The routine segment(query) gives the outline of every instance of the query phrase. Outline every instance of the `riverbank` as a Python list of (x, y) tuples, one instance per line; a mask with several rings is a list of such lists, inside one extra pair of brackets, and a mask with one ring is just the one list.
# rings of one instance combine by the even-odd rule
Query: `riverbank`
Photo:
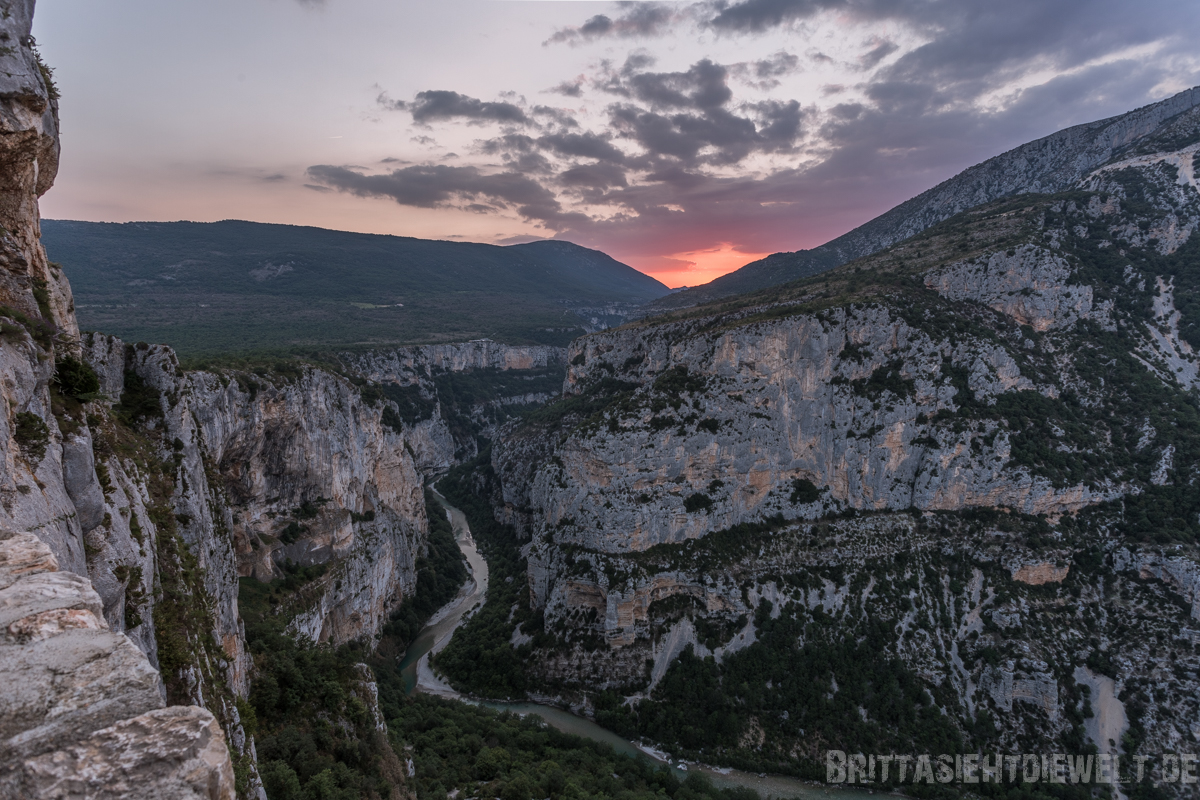
[(434, 614), (422, 632), (408, 649), (400, 665), (407, 693), (418, 692), (525, 716), (535, 715), (557, 730), (609, 745), (617, 752), (632, 757), (643, 757), (670, 768), (680, 780), (695, 772), (704, 775), (718, 788), (751, 788), (764, 798), (792, 797), (807, 800), (835, 796), (842, 800), (861, 800), (875, 792), (832, 788), (784, 776), (755, 774), (671, 758), (669, 754), (643, 744), (629, 741), (587, 719), (555, 706), (532, 702), (492, 702), (463, 696), (434, 672), (429, 660), (449, 643), (454, 633), (480, 606), (486, 597), (489, 575), (487, 563), (478, 550), (465, 515), (434, 490), (435, 496), (445, 509), (451, 522), (455, 538), (469, 566), (471, 577), (455, 599)]
[(400, 665), (406, 695), (418, 691), (451, 699), (463, 699), (449, 685), (434, 674), (430, 665), (430, 657), (448, 644), (455, 630), (484, 599), (488, 588), (489, 575), (486, 561), (479, 552), (464, 514), (449, 504), (441, 494), (431, 488), (432, 493), (445, 510), (450, 521), (455, 539), (468, 565), (469, 579), (454, 599), (434, 613), (418, 636), (407, 649)]

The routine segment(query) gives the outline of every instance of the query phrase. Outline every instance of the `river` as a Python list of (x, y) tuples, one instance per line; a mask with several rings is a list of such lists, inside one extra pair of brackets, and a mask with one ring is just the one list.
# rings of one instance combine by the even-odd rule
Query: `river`
[(632, 756), (640, 755), (670, 766), (680, 779), (693, 772), (701, 772), (720, 788), (751, 788), (764, 797), (795, 797), (810, 800), (835, 797), (839, 800), (861, 800), (875, 792), (824, 787), (785, 776), (753, 774), (725, 768), (718, 769), (690, 762), (686, 765), (652, 749), (631, 742), (585, 718), (556, 707), (532, 702), (507, 703), (478, 701), (463, 697), (434, 673), (429, 664), (430, 658), (448, 644), (455, 630), (472, 610), (485, 599), (488, 583), (488, 568), (473, 539), (465, 516), (460, 510), (452, 506), (435, 489), (434, 494), (446, 510), (453, 527), (455, 538), (469, 566), (471, 576), (456, 598), (437, 612), (406, 652), (400, 664), (406, 693), (421, 692), (524, 715), (537, 715), (553, 728), (612, 746), (615, 751)]

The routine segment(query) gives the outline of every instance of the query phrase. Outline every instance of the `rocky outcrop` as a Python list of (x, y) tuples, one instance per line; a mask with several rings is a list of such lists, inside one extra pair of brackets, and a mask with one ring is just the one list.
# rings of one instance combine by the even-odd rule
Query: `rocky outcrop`
[(228, 750), (220, 726), (210, 713), (197, 707), (176, 706), (149, 712), (97, 732), (73, 746), (26, 762), (23, 789), (40, 798), (69, 798), (86, 797), (98, 800), (157, 800), (164, 797), (203, 800), (234, 800), (234, 778)]
[(1069, 566), (1059, 566), (1046, 562), (1029, 564), (1022, 564), (1011, 571), (1013, 580), (1030, 585), (1044, 585), (1050, 583), (1061, 583), (1069, 573)]
[(1041, 333), (1055, 327), (1072, 325), (1080, 319), (1091, 317), (1093, 309), (1093, 291), (1091, 286), (1070, 284), (1071, 267), (1063, 257), (1049, 250), (1029, 244), (1008, 251), (988, 254), (987, 258), (955, 263), (926, 275), (925, 284), (951, 300), (968, 300), (986, 305)]
[(482, 339), (463, 343), (417, 346), (360, 355), (345, 354), (341, 358), (353, 371), (369, 380), (380, 383), (393, 382), (407, 385), (416, 382), (418, 375), (430, 376), (436, 371), (460, 372), (485, 369), (508, 370), (531, 370), (565, 363), (566, 350), (562, 348), (538, 345), (528, 346), (513, 346)]
[(984, 671), (980, 684), (980, 690), (988, 694), (998, 709), (1007, 712), (1013, 712), (1013, 702), (1022, 702), (1032, 704), (1046, 713), (1050, 720), (1056, 720), (1060, 709), (1058, 690), (1058, 684), (1053, 674), (1048, 672), (1044, 663), (1038, 665), (1024, 677), (1020, 677), (1015, 665), (1010, 663), (1003, 668), (994, 667)]
[[(247, 760), (247, 791), (255, 794), (253, 750), (238, 721), (233, 695), (247, 692), (247, 664), (236, 607), (236, 583), (210, 595), (225, 601), (209, 614), (209, 594), (184, 563), (192, 554), (177, 548), (173, 502), (206, 497), (202, 466), (182, 453), (179, 473), (164, 468), (154, 438), (117, 427), (111, 409), (123, 386), (125, 365), (120, 358), (95, 393), (78, 361), (94, 360), (80, 341), (69, 285), (58, 266), (48, 262), (39, 240), (38, 197), (51, 187), (58, 165), (57, 98), (49, 75), (31, 45), (32, 0), (7, 2), (0, 17), (0, 323), (0, 389), (7, 413), (0, 415), (0, 526), (11, 552), (43, 550), (24, 578), (4, 582), (3, 706), (6, 785), (20, 796), (159, 796), (232, 797), (233, 787), (226, 730), (237, 758)], [(212, 538), (210, 529), (193, 537), (210, 578), (222, 576), (222, 563), (233, 564), (229, 543)], [(200, 624), (160, 627), (154, 598), (170, 593), (169, 607)], [(169, 638), (173, 673), (165, 683), (157, 669), (162, 635)], [(143, 715), (165, 705), (164, 688), (173, 700), (205, 706)], [(207, 647), (220, 634), (223, 646)]]
[[(1082, 487), (1057, 488), (1044, 478), (1005, 468), (1010, 452), (1010, 434), (992, 424), (956, 433), (933, 424), (934, 418), (968, 403), (986, 404), (1002, 393), (1038, 389), (1003, 348), (938, 340), (882, 306), (859, 306), (780, 322), (745, 325), (717, 335), (691, 336), (685, 324), (663, 326), (649, 339), (636, 329), (593, 335), (577, 345), (585, 363), (570, 368), (568, 387), (577, 391), (612, 365), (641, 361), (619, 375), (646, 382), (622, 408), (597, 427), (574, 431), (529, 480), (504, 480), (506, 505), (539, 509), (533, 532), (554, 531), (555, 540), (607, 552), (634, 550), (703, 536), (706, 532), (781, 513), (812, 517), (842, 509), (943, 509), (1003, 505), (1031, 513), (1060, 514), (1106, 498), (1105, 490)], [(523, 469), (531, 461), (522, 437), (516, 436), (498, 445), (494, 462), (504, 476)], [(793, 498), (794, 482), (804, 480), (823, 491), (803, 502)], [(967, 396), (955, 395), (950, 375), (965, 375)], [(893, 388), (871, 387), (879, 372), (893, 374)], [(681, 391), (664, 391), (665, 375), (681, 375)]]
[(108, 628), (99, 596), (84, 577), (61, 571), (49, 547), (31, 534), (0, 532), (0, 672), (6, 679), (0, 702), (0, 794), (6, 797), (123, 797), (234, 798), (234, 774), (229, 749), (218, 721), (208, 710), (193, 706), (164, 707), (163, 686), (157, 670), (127, 637)]
[(1133, 551), (1121, 547), (1114, 555), (1114, 566), (1119, 571), (1131, 571), (1144, 579), (1152, 579), (1164, 582), (1190, 603), (1191, 618), (1200, 622), (1200, 565), (1195, 560), (1181, 556), (1167, 556), (1161, 553)]
[(0, 303), (32, 320), (41, 318), (70, 337), (78, 334), (70, 288), (61, 270), (48, 262), (39, 241), (38, 198), (52, 187), (58, 168), (59, 154), (57, 97), (32, 45), (31, 31), (35, 0), (9, 0), (0, 23), (0, 227), (4, 232), (0, 240)]

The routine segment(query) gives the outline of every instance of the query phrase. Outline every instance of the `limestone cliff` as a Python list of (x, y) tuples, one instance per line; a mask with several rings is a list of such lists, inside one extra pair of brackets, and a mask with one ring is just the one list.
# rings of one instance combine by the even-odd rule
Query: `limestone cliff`
[[(1193, 488), (1200, 466), (1200, 418), (1195, 399), (1198, 330), (1200, 196), (1194, 174), (1200, 111), (1153, 127), (1163, 138), (1082, 176), (1076, 191), (982, 206), (868, 258), (779, 289), (583, 337), (571, 346), (563, 400), (525, 423), (508, 426), (493, 449), (496, 515), (525, 532), (530, 604), (544, 613), (546, 636), (530, 656), (531, 672), (564, 696), (615, 689), (628, 701), (611, 718), (650, 732), (683, 701), (670, 669), (683, 653), (715, 657), (711, 668), (687, 661), (688, 676), (731, 667), (721, 703), (705, 709), (711, 720), (755, 706), (757, 727), (725, 741), (725, 728), (705, 729), (704, 738), (730, 759), (761, 758), (782, 766), (817, 755), (825, 735), (778, 710), (791, 707), (784, 673), (767, 679), (764, 663), (825, 652), (876, 641), (875, 665), (897, 657), (969, 738), (993, 728), (1006, 748), (1035, 748), (1084, 736), (1082, 685), (1105, 691), (1114, 709), (1130, 702), (1131, 741), (1147, 752), (1180, 747), (1197, 735), (1196, 604), (1200, 510)], [(1119, 735), (1095, 741), (1104, 750), (1126, 746)], [(1031, 719), (1044, 733), (1029, 739)]]
[(0, 797), (182, 798), (234, 800), (234, 768), (221, 726), (211, 712), (196, 706), (164, 706), (162, 681), (156, 669), (127, 637), (111, 629), (103, 617), (101, 600), (85, 577), (61, 571), (48, 546), (31, 534), (0, 531), (0, 672), (6, 677), (0, 704)]

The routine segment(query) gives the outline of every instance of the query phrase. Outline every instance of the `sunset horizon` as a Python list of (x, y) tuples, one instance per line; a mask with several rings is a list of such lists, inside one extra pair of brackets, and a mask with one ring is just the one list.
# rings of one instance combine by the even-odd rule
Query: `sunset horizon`
[(498, 245), (549, 237), (600, 250), (672, 287), (700, 285), (762, 257), (819, 246), (984, 159), (1030, 140), (1162, 99), (1193, 84), (1197, 68), (1176, 11), (1132, 10), (1118, 3), (1060, 5), (1020, 2), (1002, 10), (919, 4), (748, 2), (732, 7), (709, 3), (505, 2), (473, 0), (433, 6), (365, 0), (218, 2), (210, 10), (137, 1), (110, 9), (72, 0), (41, 8), (34, 30), (60, 87), (66, 152), (56, 187), (42, 199), (45, 217), (94, 221), (245, 220)]

